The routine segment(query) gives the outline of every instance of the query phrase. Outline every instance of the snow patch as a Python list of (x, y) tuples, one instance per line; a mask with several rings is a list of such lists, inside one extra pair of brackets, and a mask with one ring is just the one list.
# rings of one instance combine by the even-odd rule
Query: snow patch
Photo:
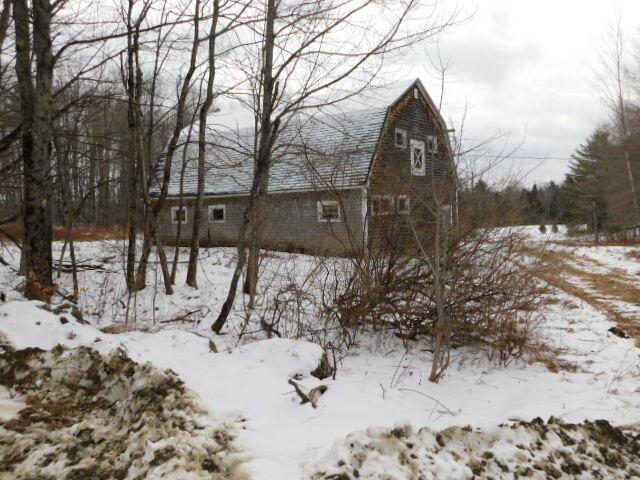
[(3, 386), (0, 386), (0, 422), (11, 420), (17, 417), (19, 413), (26, 405), (23, 399), (18, 395)]

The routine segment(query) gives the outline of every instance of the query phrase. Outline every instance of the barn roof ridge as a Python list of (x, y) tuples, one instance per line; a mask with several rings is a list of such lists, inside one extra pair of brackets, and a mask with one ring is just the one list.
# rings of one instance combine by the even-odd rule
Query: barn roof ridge
[[(354, 188), (365, 186), (369, 180), (370, 171), (386, 120), (388, 110), (407, 94), (417, 84), (429, 103), (434, 104), (419, 78), (402, 84), (397, 92), (386, 92), (394, 97), (374, 107), (361, 102), (362, 108), (341, 108), (328, 111), (302, 112), (291, 116), (283, 127), (276, 144), (269, 176), (268, 189), (269, 193)], [(207, 136), (208, 142), (205, 158), (205, 196), (248, 195), (253, 178), (253, 148), (255, 133), (252, 127), (234, 127), (232, 115), (227, 123), (215, 123), (216, 115)], [(197, 141), (183, 142), (174, 155), (168, 195), (173, 198), (179, 195), (183, 153), (186, 147), (187, 164), (185, 168), (182, 195), (188, 197), (195, 196), (197, 189)], [(154, 182), (153, 193), (158, 194), (158, 182)], [(161, 163), (155, 171), (163, 169)]]

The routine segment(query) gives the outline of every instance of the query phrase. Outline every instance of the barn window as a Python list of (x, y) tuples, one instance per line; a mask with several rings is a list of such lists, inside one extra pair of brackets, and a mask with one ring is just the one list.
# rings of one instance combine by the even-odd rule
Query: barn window
[(209, 205), (209, 221), (215, 223), (220, 223), (225, 222), (226, 218), (226, 212), (225, 205)]
[(319, 222), (341, 222), (341, 215), (339, 203), (336, 201), (319, 201), (317, 204), (317, 213)]
[(428, 135), (427, 138), (427, 151), (430, 153), (437, 153), (438, 145), (437, 137), (434, 135)]
[(391, 195), (372, 195), (372, 211), (373, 215), (386, 215), (391, 214), (394, 210), (394, 197)]
[(410, 208), (409, 199), (407, 195), (400, 195), (397, 200), (397, 209), (398, 213), (403, 214), (408, 214), (410, 210)]
[(413, 175), (425, 176), (425, 143), (422, 141), (412, 139), (410, 143), (411, 143), (411, 170)]
[(397, 128), (396, 130), (395, 128), (395, 145), (398, 147), (404, 148), (408, 145), (406, 140), (407, 136), (406, 130), (401, 129)]
[(187, 222), (187, 215), (186, 208), (175, 207), (171, 207), (171, 215), (172, 223), (173, 223), (177, 224), (178, 222), (185, 223)]
[(418, 88), (414, 88), (413, 90), (414, 96), (415, 99), (419, 99), (419, 93)]

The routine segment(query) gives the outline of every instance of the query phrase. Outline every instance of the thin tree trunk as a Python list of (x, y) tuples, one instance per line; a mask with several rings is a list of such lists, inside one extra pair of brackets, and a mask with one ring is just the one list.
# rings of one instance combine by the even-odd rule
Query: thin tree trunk
[(129, 0), (128, 4), (127, 25), (127, 86), (128, 108), (127, 114), (128, 122), (129, 140), (127, 160), (128, 174), (128, 209), (127, 213), (128, 235), (128, 240), (126, 264), (126, 281), (129, 292), (134, 289), (135, 279), (136, 239), (138, 224), (138, 189), (139, 167), (139, 155), (138, 148), (139, 124), (138, 109), (136, 103), (140, 97), (142, 74), (135, 62), (138, 48), (138, 35), (132, 22), (134, 0)]
[[(182, 166), (180, 175), (179, 196), (178, 207), (180, 212), (184, 207), (184, 199), (183, 192), (185, 171), (186, 171), (188, 147), (190, 143), (194, 124), (193, 119), (188, 128), (187, 138), (184, 145), (182, 159)], [(176, 235), (176, 243), (175, 247), (171, 273), (171, 283), (175, 284), (177, 269), (180, 253), (182, 226), (182, 216), (179, 214), (178, 219)]]
[(3, 71), (2, 65), (3, 53), (4, 42), (5, 42), (9, 26), (11, 14), (12, 4), (12, 0), (3, 0), (2, 12), (0, 14), (0, 83), (1, 83)]
[(442, 213), (440, 209), (440, 205), (436, 201), (436, 213), (435, 226), (434, 249), (433, 274), (437, 316), (435, 341), (433, 355), (432, 365), (429, 380), (436, 383), (444, 370), (443, 360), (445, 348), (445, 336), (446, 322), (443, 301), (441, 275), (440, 240), (440, 226)]
[[(153, 180), (152, 164), (151, 163), (153, 139), (153, 134), (155, 126), (155, 103), (157, 80), (159, 73), (159, 64), (162, 30), (163, 29), (159, 29), (157, 39), (152, 80), (149, 95), (149, 102), (147, 132), (144, 147), (144, 161), (141, 182), (143, 183), (144, 195), (144, 218), (143, 249), (136, 276), (136, 283), (135, 287), (138, 291), (144, 289), (146, 285), (146, 274), (149, 255), (155, 235), (155, 230), (150, 199), (148, 193), (151, 184)], [(169, 294), (171, 287), (167, 287), (167, 279), (165, 279), (165, 291)]]
[(205, 98), (200, 111), (199, 120), (198, 153), (198, 170), (197, 193), (194, 210), (192, 235), (186, 282), (190, 287), (197, 288), (197, 266), (199, 254), (200, 238), (203, 204), (205, 172), (205, 159), (206, 137), (207, 117), (214, 98), (213, 88), (215, 79), (216, 31), (219, 12), (219, 0), (214, 0), (213, 4), (214, 8), (211, 29), (209, 35), (209, 41), (208, 64), (209, 70)]
[(47, 300), (53, 292), (51, 243), (52, 239), (52, 181), (50, 168), (51, 162), (51, 110), (53, 67), (53, 57), (51, 49), (51, 30), (52, 8), (49, 0), (34, 0), (33, 5), (33, 20), (34, 24), (33, 45), (33, 53), (36, 65), (36, 76), (34, 85), (31, 70), (31, 55), (29, 23), (30, 15), (27, 0), (14, 0), (14, 9), (16, 64), (16, 73), (20, 98), (22, 122), (23, 198), (23, 219), (25, 231), (23, 246), (24, 263), (26, 274), (25, 296), (30, 299)]
[[(277, 7), (276, 0), (268, 0), (265, 24), (265, 36), (263, 52), (262, 85), (262, 100), (261, 119), (258, 131), (259, 143), (253, 180), (248, 204), (245, 210), (239, 234), (238, 247), (238, 261), (231, 280), (228, 293), (219, 315), (211, 327), (215, 333), (219, 333), (225, 324), (233, 306), (239, 281), (247, 260), (247, 231), (254, 239), (257, 234), (255, 227), (255, 211), (268, 186), (269, 166), (273, 146), (279, 130), (280, 122), (278, 118), (272, 123), (272, 115), (277, 88), (273, 76), (273, 59), (275, 44), (275, 24), (277, 13)], [(250, 283), (247, 289), (255, 292), (255, 280), (257, 276), (257, 259), (254, 263), (255, 256), (259, 250), (259, 245), (254, 245), (251, 253), (252, 263), (252, 274), (247, 276)]]
[[(168, 188), (171, 175), (172, 162), (185, 121), (184, 117), (185, 113), (186, 103), (191, 86), (191, 81), (196, 69), (197, 55), (200, 41), (199, 37), (200, 15), (200, 0), (195, 1), (194, 34), (189, 67), (181, 88), (176, 109), (176, 121), (172, 136), (168, 144), (164, 161), (163, 178), (159, 196), (151, 208), (149, 199), (145, 199), (147, 206), (148, 235), (146, 235), (141, 258), (138, 269), (136, 289), (143, 289), (146, 284), (146, 271), (153, 238), (159, 249), (160, 239), (157, 224), (157, 220), (168, 195)], [(167, 293), (172, 290), (170, 285), (175, 283), (175, 275), (168, 274), (164, 279)], [(169, 269), (162, 259), (166, 257), (164, 252), (159, 253), (161, 257), (163, 275)]]
[(75, 254), (75, 250), (72, 230), (73, 224), (67, 230), (67, 241), (69, 245), (69, 249), (72, 269), (73, 294), (73, 298), (77, 301), (79, 298), (79, 285), (77, 271), (77, 263)]

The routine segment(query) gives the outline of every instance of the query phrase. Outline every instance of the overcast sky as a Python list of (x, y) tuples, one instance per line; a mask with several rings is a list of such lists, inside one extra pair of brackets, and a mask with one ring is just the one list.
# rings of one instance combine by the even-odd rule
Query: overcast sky
[[(457, 27), (441, 38), (440, 48), (446, 58), (451, 58), (443, 112), (457, 129), (465, 102), (468, 106), (465, 135), (468, 140), (488, 138), (498, 132), (510, 135), (511, 143), (518, 144), (524, 137), (525, 143), (514, 156), (549, 158), (544, 161), (516, 157), (506, 168), (521, 175), (530, 172), (525, 183), (562, 181), (569, 163), (568, 158), (591, 131), (606, 118), (607, 112), (602, 102), (596, 97), (591, 64), (598, 58), (595, 52), (619, 12), (630, 34), (636, 35), (640, 26), (640, 0), (461, 0), (461, 4), (476, 14), (468, 24)], [(408, 74), (421, 77), (434, 98), (439, 95), (439, 82), (428, 73), (434, 69), (411, 62)]]

